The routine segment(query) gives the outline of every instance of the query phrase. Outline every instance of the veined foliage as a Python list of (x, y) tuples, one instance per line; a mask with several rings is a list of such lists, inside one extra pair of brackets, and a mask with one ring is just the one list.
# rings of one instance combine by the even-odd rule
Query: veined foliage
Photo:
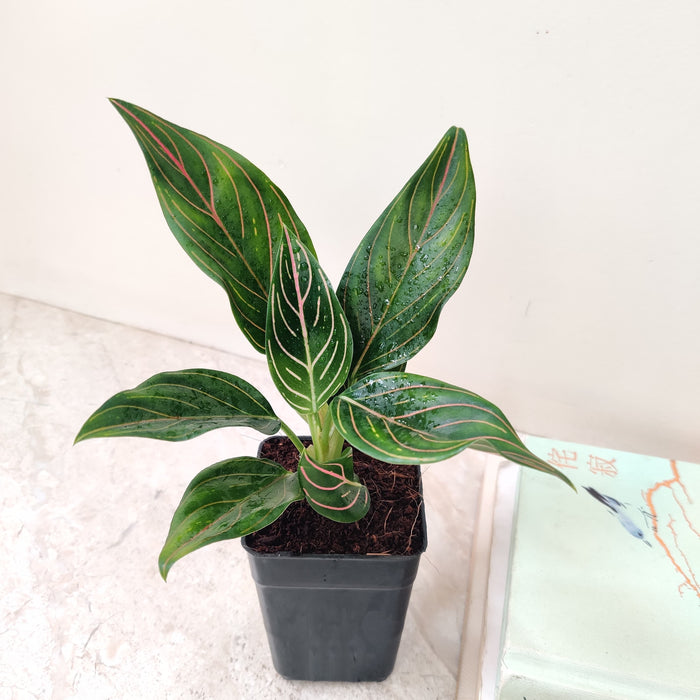
[(354, 477), (352, 450), (347, 448), (337, 459), (324, 463), (316, 459), (306, 450), (302, 453), (298, 467), (300, 484), (307, 501), (314, 510), (333, 521), (347, 523), (357, 521), (366, 515), (371, 505), (367, 488)]
[(290, 472), (270, 460), (248, 457), (239, 457), (217, 463), (201, 471), (188, 486), (174, 514), (166, 541), (159, 557), (159, 567), (164, 580), (175, 562), (187, 554), (208, 544), (227, 539), (237, 538), (258, 530), (273, 522), (293, 502), (303, 497), (296, 474)]
[(305, 415), (318, 413), (344, 383), (349, 369), (352, 353), (352, 341), (348, 324), (330, 283), (313, 255), (298, 241), (285, 232), (279, 251), (271, 283), (267, 318), (266, 345), (268, 363), (273, 380), (283, 397), (298, 413)]
[(571, 486), (570, 481), (556, 469), (533, 454), (524, 446), (514, 429), (500, 409), (475, 393), (435, 379), (403, 372), (378, 372), (366, 376), (334, 399), (331, 408), (336, 427), (346, 440), (368, 454), (391, 463), (441, 462), (469, 447), (500, 454), (508, 459), (559, 477)]
[(157, 374), (132, 389), (120, 392), (109, 399), (89, 417), (76, 437), (75, 442), (90, 438), (123, 436), (152, 438), (170, 441), (188, 440), (216, 428), (239, 426), (250, 427), (268, 435), (276, 433), (280, 427), (280, 422), (266, 398), (254, 387), (245, 380), (221, 371), (196, 368)]
[(406, 364), (434, 335), (442, 307), (461, 283), (470, 261), (474, 239), (475, 184), (464, 130), (452, 126), (368, 231), (345, 270), (336, 295), (317, 260), (309, 234), (283, 193), (263, 172), (236, 151), (127, 102), (111, 100), (133, 132), (145, 156), (166, 222), (190, 258), (225, 290), (238, 326), (256, 349), (265, 353), (272, 379), (285, 401), (308, 422), (313, 444), (306, 449), (258, 390), (241, 378), (216, 370), (194, 369), (160, 373), (132, 389), (117, 393), (88, 418), (75, 440), (117, 436), (138, 436), (174, 441), (190, 439), (218, 427), (243, 426), (270, 435), (282, 429), (300, 450), (298, 469), (294, 473), (271, 461), (247, 456), (224, 460), (201, 471), (187, 488), (176, 511), (158, 563), (163, 577), (182, 556), (210, 543), (251, 533), (274, 521), (294, 501), (304, 499), (318, 512), (338, 522), (355, 522), (371, 508), (367, 488), (354, 477), (352, 447), (390, 463), (436, 462), (468, 448), (498, 453), (515, 462), (556, 476), (571, 485), (565, 476), (527, 450), (500, 409), (472, 392), (434, 379), (404, 372)]
[(113, 99), (112, 103), (130, 127), (145, 156), (165, 219), (177, 240), (201, 270), (225, 289), (235, 318), (243, 333), (258, 351), (264, 352), (267, 297), (274, 255), (285, 228), (302, 241), (309, 250), (314, 250), (306, 229), (282, 191), (258, 168), (240, 154), (206, 137), (168, 121), (142, 108), (124, 101)]
[(351, 327), (354, 341), (354, 352), (351, 382), (372, 371), (396, 367), (403, 364), (425, 346), (435, 332), (441, 309), (460, 284), (467, 270), (473, 247), (475, 204), (475, 185), (464, 130), (453, 127), (444, 136), (430, 155), (372, 226), (356, 250), (343, 275), (338, 294)]

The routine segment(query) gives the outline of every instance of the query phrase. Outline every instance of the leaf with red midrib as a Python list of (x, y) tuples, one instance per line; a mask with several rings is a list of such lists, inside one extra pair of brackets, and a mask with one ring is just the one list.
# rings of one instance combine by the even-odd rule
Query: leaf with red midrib
[(354, 522), (365, 516), (369, 510), (370, 500), (368, 489), (354, 478), (352, 450), (347, 448), (339, 459), (324, 463), (319, 462), (306, 450), (301, 454), (298, 469), (300, 484), (307, 501), (314, 510), (333, 521), (344, 523)]
[(201, 269), (225, 289), (235, 318), (244, 334), (258, 351), (264, 352), (265, 323), (268, 290), (274, 255), (284, 228), (313, 252), (312, 243), (303, 224), (282, 192), (262, 171), (238, 153), (206, 137), (167, 121), (148, 111), (125, 101), (112, 99), (113, 104), (132, 130), (145, 156), (165, 219), (179, 243)]
[(297, 474), (270, 460), (251, 457), (239, 457), (220, 462), (204, 469), (189, 484), (173, 516), (169, 532), (159, 557), (159, 568), (164, 580), (175, 562), (187, 554), (214, 542), (240, 537), (260, 529), (275, 521), (292, 502), (303, 499)]
[(266, 352), (271, 375), (278, 389), (287, 402), (301, 415), (317, 413), (342, 386), (347, 376), (352, 354), (352, 341), (347, 321), (328, 279), (313, 255), (298, 241), (286, 233), (280, 247), (271, 282), (267, 321)]
[(475, 201), (475, 187), (466, 137), (462, 129), (452, 127), (417, 171), (372, 226), (356, 250), (341, 279), (338, 295), (351, 328), (355, 345), (350, 383), (370, 372), (398, 367), (416, 354), (433, 337), (442, 307), (460, 284), (467, 270), (473, 246)]
[(76, 442), (90, 438), (113, 437), (141, 437), (172, 441), (189, 440), (217, 428), (246, 426), (271, 436), (279, 430), (280, 422), (266, 398), (251, 384), (244, 379), (220, 370), (194, 368), (156, 374), (132, 389), (121, 391), (105, 401), (87, 420), (76, 437)]
[(217, 370), (195, 368), (157, 374), (131, 389), (120, 392), (110, 398), (88, 418), (75, 439), (76, 443), (91, 438), (127, 436), (151, 438), (169, 441), (189, 440), (217, 428), (239, 426), (251, 427), (270, 436), (279, 430), (280, 422), (267, 400), (256, 388), (242, 378)]
[(527, 449), (502, 411), (492, 403), (472, 392), (439, 380), (403, 372), (377, 372), (368, 375), (333, 399), (331, 406), (332, 417), (338, 431), (351, 445), (378, 459), (397, 464), (430, 463), (444, 460), (468, 448), (499, 454), (514, 462), (556, 476), (573, 488), (567, 477)]

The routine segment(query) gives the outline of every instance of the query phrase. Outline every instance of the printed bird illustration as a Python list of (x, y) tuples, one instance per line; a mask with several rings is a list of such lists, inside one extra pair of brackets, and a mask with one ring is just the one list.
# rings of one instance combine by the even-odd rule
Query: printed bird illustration
[(609, 509), (611, 513), (632, 536), (641, 540), (651, 547), (651, 543), (644, 537), (644, 532), (632, 519), (626, 512), (626, 506), (616, 499), (608, 495), (602, 494), (592, 487), (586, 487), (582, 487), (593, 497)]

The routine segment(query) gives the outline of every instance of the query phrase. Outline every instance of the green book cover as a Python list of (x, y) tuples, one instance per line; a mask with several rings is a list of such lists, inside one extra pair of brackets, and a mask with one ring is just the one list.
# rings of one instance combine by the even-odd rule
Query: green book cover
[(700, 465), (529, 436), (525, 442), (534, 453), (566, 472), (579, 490), (576, 494), (556, 480), (526, 469), (520, 471), (513, 521), (505, 593), (495, 697), (501, 700), (584, 700), (591, 699), (650, 700), (700, 698)]

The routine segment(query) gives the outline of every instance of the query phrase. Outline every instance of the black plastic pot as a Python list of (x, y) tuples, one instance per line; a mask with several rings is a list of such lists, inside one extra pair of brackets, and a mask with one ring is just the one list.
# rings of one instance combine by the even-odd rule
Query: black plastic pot
[[(261, 554), (251, 549), (243, 538), (261, 606), (274, 666), (278, 673), (287, 679), (326, 681), (380, 681), (388, 677), (394, 667), (412, 587), (418, 568), (421, 553), (409, 556)], [(423, 552), (427, 542), (423, 510)]]

